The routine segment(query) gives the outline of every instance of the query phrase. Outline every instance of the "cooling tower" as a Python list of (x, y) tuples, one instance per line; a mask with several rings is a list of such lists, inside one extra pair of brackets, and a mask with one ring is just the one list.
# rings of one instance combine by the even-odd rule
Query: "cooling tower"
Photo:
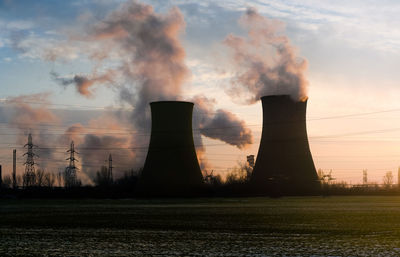
[(319, 187), (319, 183), (309, 146), (306, 127), (306, 111), (307, 101), (297, 102), (293, 100), (287, 95), (275, 95), (261, 97), (263, 110), (263, 127), (259, 150), (251, 180), (254, 189), (260, 193), (281, 194), (307, 194), (315, 192)]
[(138, 184), (138, 194), (165, 196), (176, 195), (183, 196), (190, 195), (197, 191), (203, 182), (203, 179), (194, 146), (192, 130), (192, 121), (193, 103), (188, 102), (170, 101), (150, 102), (152, 119), (151, 137), (147, 156), (145, 162)]

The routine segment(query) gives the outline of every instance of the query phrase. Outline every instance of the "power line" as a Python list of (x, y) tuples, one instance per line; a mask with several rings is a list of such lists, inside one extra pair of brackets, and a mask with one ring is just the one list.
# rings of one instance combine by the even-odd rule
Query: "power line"
[[(350, 118), (348, 117), (366, 116), (376, 114), (385, 113), (396, 112), (400, 111), (400, 108), (385, 110), (370, 112), (358, 113), (339, 115), (321, 117), (313, 118), (306, 119), (306, 121), (315, 121), (333, 119)], [(61, 127), (63, 128), (68, 126), (59, 125), (58, 123), (50, 122), (44, 122), (46, 123), (35, 124), (35, 126), (48, 126)], [(138, 132), (130, 129), (116, 129), (104, 127), (103, 128), (99, 127), (83, 127), (86, 129), (105, 129), (110, 130), (129, 131)], [(49, 105), (59, 105), (69, 107), (77, 106), (84, 107), (79, 105), (56, 104), (46, 104)], [(198, 113), (194, 113), (194, 115), (205, 115), (214, 114), (218, 112), (212, 112), (205, 114)], [(43, 104), (43, 103), (27, 101), (23, 101), (22, 103), (26, 103)], [(33, 123), (19, 123), (16, 125), (24, 125), (31, 126)], [(260, 126), (264, 126), (261, 124), (255, 124), (251, 125), (246, 125), (247, 127)], [(218, 128), (206, 128), (209, 129), (220, 129), (233, 128), (231, 127), (222, 127)], [(8, 122), (0, 122), (0, 124), (7, 124), (8, 126), (13, 125)], [(89, 107), (105, 109), (108, 107), (101, 107), (91, 106)], [(281, 122), (284, 123), (294, 123), (297, 121), (291, 121), (289, 122)], [(197, 129), (205, 129), (203, 128), (194, 128)], [(8, 100), (2, 100), (5, 101), (12, 101)], [(30, 129), (29, 127), (24, 129)], [(268, 124), (263, 125), (269, 125)]]
[[(400, 128), (392, 128), (390, 129), (380, 129), (354, 132), (338, 134), (327, 135), (317, 136), (310, 136), (309, 139), (331, 138), (338, 137), (344, 137), (357, 135), (361, 135), (379, 133), (384, 133), (388, 132), (399, 131), (400, 129)], [(100, 134), (123, 135), (130, 135), (132, 134), (144, 136), (148, 136), (152, 134), (152, 132), (147, 133), (137, 134), (139, 131), (132, 130), (131, 132), (127, 133), (122, 133), (105, 132)], [(223, 130), (240, 127), (242, 126), (225, 126), (227, 127), (211, 128), (194, 128), (193, 131), (205, 131), (212, 130), (225, 129)], [(40, 133), (40, 135), (82, 135), (93, 134), (89, 132), (85, 133), (80, 133), (66, 132), (64, 133)], [(166, 133), (171, 134), (176, 133), (180, 133), (183, 131), (175, 131), (173, 132), (165, 130), (166, 131), (158, 131), (154, 133)], [(0, 133), (0, 135), (21, 135), (21, 133), (13, 134), (4, 133)], [(214, 132), (213, 136), (214, 135), (219, 135), (219, 134)], [(250, 126), (257, 126), (255, 125), (247, 125)], [(227, 133), (223, 133), (224, 135)]]
[[(391, 129), (382, 129), (376, 130), (362, 131), (350, 133), (336, 134), (329, 135), (315, 136), (310, 136), (309, 138), (310, 140), (319, 139), (333, 138), (360, 135), (379, 133), (383, 133), (396, 131), (400, 130), (400, 128), (393, 128)], [(136, 149), (147, 148), (147, 146), (141, 146), (141, 147), (121, 148), (123, 147), (113, 148), (107, 148), (108, 150), (113, 149)], [(282, 141), (299, 140), (308, 140), (306, 139), (302, 139), (290, 138), (288, 139), (279, 139), (273, 140), (278, 142)], [(225, 145), (225, 143), (223, 144), (210, 144), (194, 145), (198, 147), (206, 146), (210, 146)], [(59, 147), (40, 147), (37, 149), (48, 149), (57, 148)], [(86, 150), (86, 149), (95, 150), (99, 148), (97, 148), (78, 148)], [(248, 143), (251, 144), (256, 144), (254, 143)]]
[[(23, 103), (39, 105), (53, 106), (76, 107), (82, 108), (101, 109), (122, 109), (131, 110), (136, 108), (132, 106), (128, 108), (124, 106), (116, 106), (118, 107), (110, 106), (105, 106), (83, 105), (79, 105), (51, 103), (38, 102), (34, 101), (23, 101), (12, 99), (0, 99), (0, 103), (13, 105), (14, 104)], [(317, 120), (332, 119), (344, 118), (360, 116), (364, 116), (377, 114), (384, 113), (396, 112), (400, 111), (400, 108), (395, 108), (393, 109), (381, 110), (369, 112), (346, 114), (337, 115), (324, 117), (311, 118), (307, 121)], [(212, 112), (215, 113), (217, 112)]]
[(328, 119), (337, 119), (354, 117), (361, 116), (365, 116), (370, 115), (383, 113), (396, 112), (400, 111), (400, 108), (395, 108), (397, 109), (391, 109), (378, 111), (361, 113), (348, 114), (332, 116), (323, 117), (315, 118), (308, 119), (307, 121), (325, 120)]
[(0, 103), (6, 104), (13, 105), (21, 103), (38, 105), (53, 106), (73, 107), (82, 108), (91, 108), (85, 110), (102, 109), (122, 109), (131, 110), (134, 108), (132, 107), (128, 108), (121, 106), (117, 107), (109, 106), (93, 106), (79, 105), (65, 104), (49, 103), (43, 102), (27, 101), (23, 101), (11, 99), (0, 99)]

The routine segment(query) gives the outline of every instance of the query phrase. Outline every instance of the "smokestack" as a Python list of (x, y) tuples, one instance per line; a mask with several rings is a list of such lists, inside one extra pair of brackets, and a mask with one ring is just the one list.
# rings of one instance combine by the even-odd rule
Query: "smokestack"
[(295, 101), (288, 95), (274, 95), (261, 97), (263, 110), (263, 127), (261, 140), (259, 150), (251, 180), (256, 190), (260, 193), (304, 194), (311, 193), (318, 189), (319, 184), (316, 171), (309, 146), (306, 128), (306, 112), (307, 100), (303, 101)]
[(12, 178), (13, 188), (15, 189), (17, 188), (16, 173), (16, 149), (14, 149), (13, 152), (13, 169)]
[(148, 152), (142, 173), (139, 180), (138, 189), (139, 193), (147, 195), (162, 195), (160, 196), (175, 195), (185, 196), (191, 194), (202, 185), (203, 177), (199, 165), (193, 141), (192, 122), (193, 103), (176, 101), (162, 101), (150, 103), (151, 108), (152, 120), (151, 137)]
[(113, 155), (109, 154), (109, 160), (108, 158), (109, 163), (108, 170), (108, 177), (110, 182), (112, 183), (113, 181), (113, 175), (112, 168), (113, 170), (112, 161), (112, 156)]

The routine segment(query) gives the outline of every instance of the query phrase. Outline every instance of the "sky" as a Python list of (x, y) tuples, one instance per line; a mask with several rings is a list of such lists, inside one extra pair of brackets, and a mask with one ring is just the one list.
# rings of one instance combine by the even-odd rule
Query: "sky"
[[(182, 81), (167, 80), (161, 83), (181, 84), (178, 100), (190, 100), (202, 95), (207, 98), (203, 115), (216, 122), (214, 114), (223, 109), (224, 118), (241, 125), (251, 131), (252, 140), (241, 145), (215, 135), (211, 137), (203, 133), (198, 143), (202, 145), (199, 159), (204, 159), (204, 168), (224, 175), (239, 162), (245, 162), (247, 154), (257, 154), (262, 127), (262, 112), (260, 100), (245, 104), (244, 98), (233, 97), (231, 90), (238, 70), (232, 58), (232, 49), (226, 42), (227, 37), (249, 38), (248, 29), (240, 21), (249, 8), (270, 20), (279, 28), (278, 34), (288, 39), (297, 60), (305, 60), (308, 67), (300, 72), (307, 82), (305, 87), (308, 97), (307, 124), (310, 146), (316, 168), (331, 171), (337, 182), (360, 183), (362, 179), (362, 170), (367, 169), (369, 182), (381, 183), (386, 172), (392, 171), (397, 183), (397, 170), (400, 165), (400, 93), (398, 68), (400, 64), (400, 4), (396, 1), (256, 1), (177, 1), (164, 1), (135, 1), (140, 6), (153, 6), (152, 14), (167, 27), (165, 34), (176, 51), (169, 56), (177, 61), (172, 64), (185, 70), (178, 74), (183, 76)], [(127, 75), (116, 68), (123, 64), (130, 46), (107, 41), (108, 31), (118, 38), (113, 27), (101, 27), (104, 20), (108, 26), (122, 14), (121, 7), (126, 1), (85, 0), (67, 1), (0, 0), (0, 106), (1, 122), (0, 153), (5, 172), (9, 174), (12, 149), (23, 145), (28, 131), (38, 132), (37, 142), (47, 143), (58, 148), (54, 153), (44, 153), (37, 159), (51, 158), (54, 165), (47, 168), (62, 166), (70, 137), (60, 139), (73, 124), (80, 124), (73, 128), (81, 132), (74, 135), (81, 147), (93, 142), (126, 148), (146, 145), (146, 139), (130, 138), (126, 145), (123, 136), (115, 135), (112, 139), (104, 137), (105, 133), (118, 130), (140, 131), (138, 117), (133, 117), (140, 104), (135, 90), (142, 88), (145, 71), (138, 75), (135, 69), (139, 67), (154, 67), (145, 62), (149, 59), (133, 58), (133, 75)], [(126, 151), (122, 153), (114, 152), (114, 160), (125, 165), (140, 165), (144, 155)], [(88, 94), (79, 93), (75, 86), (76, 78), (93, 78)], [(19, 172), (23, 171), (23, 149), (18, 148)], [(92, 163), (86, 163), (81, 167), (87, 182), (91, 178), (84, 171)], [(260, 55), (266, 63), (275, 60), (264, 53)], [(154, 71), (162, 75), (163, 69), (155, 66)], [(149, 80), (158, 87), (158, 79)], [(102, 152), (99, 160), (105, 159), (106, 153)], [(50, 125), (43, 131), (41, 123)], [(171, 97), (167, 89), (164, 96)], [(106, 57), (97, 54), (107, 52)], [(146, 46), (141, 46), (143, 51), (147, 51)], [(127, 168), (121, 164), (120, 170)]]

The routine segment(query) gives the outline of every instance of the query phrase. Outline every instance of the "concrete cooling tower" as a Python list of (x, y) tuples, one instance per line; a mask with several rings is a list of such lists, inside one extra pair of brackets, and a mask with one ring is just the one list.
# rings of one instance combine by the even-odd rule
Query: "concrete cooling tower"
[(201, 187), (203, 180), (194, 145), (192, 130), (192, 114), (194, 104), (189, 102), (170, 101), (150, 102), (152, 119), (151, 137), (148, 152), (142, 172), (139, 180), (137, 189), (139, 194), (149, 195), (168, 196), (175, 195), (182, 196), (191, 195)]
[(281, 194), (307, 194), (315, 192), (319, 187), (319, 182), (309, 146), (306, 127), (306, 112), (307, 100), (302, 102), (297, 102), (291, 99), (289, 95), (275, 95), (261, 97), (263, 110), (263, 125), (261, 141), (255, 165), (251, 179), (252, 186), (258, 193)]

